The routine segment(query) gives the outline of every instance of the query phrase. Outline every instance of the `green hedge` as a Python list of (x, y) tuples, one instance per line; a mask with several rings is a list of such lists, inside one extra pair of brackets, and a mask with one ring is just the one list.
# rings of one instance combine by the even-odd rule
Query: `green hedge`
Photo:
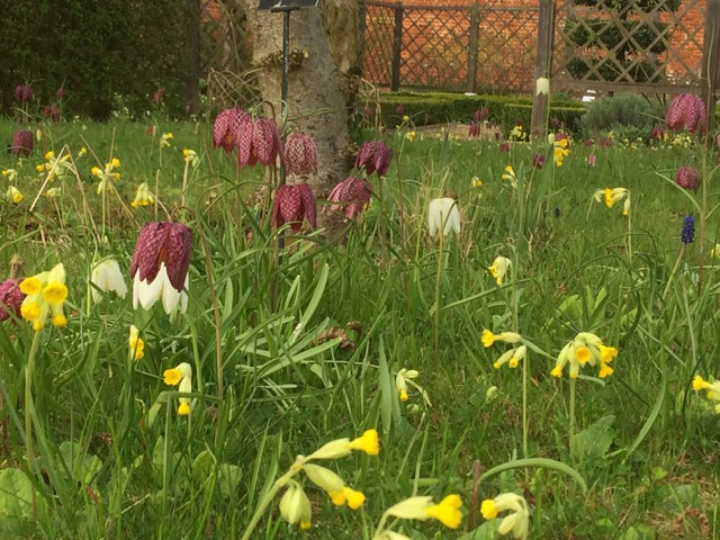
[[(386, 126), (394, 126), (400, 123), (401, 119), (396, 110), (398, 106), (402, 106), (404, 114), (410, 117), (415, 125), (424, 125), (451, 122), (470, 123), (474, 112), (485, 107), (489, 110), (489, 120), (501, 126), (504, 132), (511, 129), (519, 119), (525, 127), (529, 127), (532, 109), (530, 97), (481, 95), (469, 96), (459, 94), (432, 92), (397, 92), (381, 94), (381, 104), (383, 121)], [(551, 105), (550, 116), (555, 117), (571, 131), (577, 131), (580, 126), (580, 119), (585, 111), (584, 104), (563, 94), (551, 96)]]

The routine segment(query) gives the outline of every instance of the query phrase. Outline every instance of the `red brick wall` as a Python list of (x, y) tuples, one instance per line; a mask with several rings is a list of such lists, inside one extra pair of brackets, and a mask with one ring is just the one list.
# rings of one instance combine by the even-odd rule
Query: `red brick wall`
[[(422, 87), (464, 90), (468, 89), (467, 76), (469, 11), (431, 11), (411, 9), (415, 7), (474, 6), (477, 0), (410, 0), (404, 5), (403, 42), (401, 58), (401, 87)], [(476, 91), (504, 93), (509, 92), (532, 92), (537, 30), (537, 12), (527, 9), (538, 9), (538, 0), (480, 0), (478, 4), (481, 10)], [(671, 49), (659, 58), (668, 60), (666, 71), (668, 78), (683, 82), (696, 80), (699, 76), (702, 63), (703, 32), (692, 35), (695, 30), (704, 26), (705, 0), (684, 0), (676, 13), (681, 16), (679, 24), (672, 29)], [(394, 13), (389, 7), (369, 6), (367, 17), (365, 75), (370, 81), (383, 85), (390, 85)], [(563, 7), (568, 0), (558, 0), (557, 5), (558, 19), (555, 27), (564, 25)], [(668, 14), (661, 14), (660, 22), (669, 22)], [(380, 28), (376, 35), (372, 35), (373, 27)], [(561, 39), (556, 35), (556, 44)]]

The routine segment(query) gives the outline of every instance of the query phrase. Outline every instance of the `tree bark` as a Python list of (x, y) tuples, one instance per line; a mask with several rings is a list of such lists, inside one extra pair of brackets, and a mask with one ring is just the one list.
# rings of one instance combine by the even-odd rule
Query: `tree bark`
[[(322, 7), (293, 11), (290, 16), (290, 69), (288, 79), (288, 107), (289, 129), (295, 127), (314, 138), (318, 153), (318, 173), (306, 179), (315, 196), (325, 196), (334, 185), (346, 177), (351, 164), (352, 153), (349, 136), (347, 102), (343, 89), (348, 87), (347, 79), (337, 67), (326, 38), (321, 11)], [(257, 10), (257, 0), (242, 0), (248, 20), (253, 49), (252, 64), (258, 71), (258, 81), (264, 100), (272, 104), (277, 118), (280, 111), (282, 59), (283, 14)], [(348, 22), (351, 18), (352, 9), (342, 9), (346, 16), (333, 18), (339, 23), (332, 28), (328, 28), (330, 35), (340, 37), (338, 33), (351, 35), (359, 31), (359, 25)], [(353, 4), (356, 0), (333, 0), (333, 4)]]

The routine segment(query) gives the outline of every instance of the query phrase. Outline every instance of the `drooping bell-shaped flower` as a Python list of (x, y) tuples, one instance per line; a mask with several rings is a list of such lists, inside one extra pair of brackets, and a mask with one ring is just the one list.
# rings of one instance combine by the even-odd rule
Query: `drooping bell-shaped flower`
[(427, 219), (428, 229), (430, 236), (436, 237), (439, 233), (446, 237), (452, 229), (458, 235), (461, 229), (460, 218), (456, 199), (449, 197), (432, 199), (429, 204)]
[(166, 313), (171, 314), (179, 305), (182, 312), (186, 312), (187, 304), (188, 270), (192, 246), (192, 236), (189, 228), (183, 224), (167, 222), (153, 222), (144, 226), (139, 235), (131, 263), (130, 274), (133, 280), (133, 308), (137, 309), (138, 305), (148, 310), (156, 301), (161, 300)]
[(666, 116), (666, 123), (669, 128), (675, 130), (685, 128), (689, 133), (694, 134), (697, 132), (704, 133), (706, 129), (706, 115), (705, 104), (701, 98), (692, 94), (684, 93), (676, 96), (670, 103)]
[(21, 317), (21, 306), (25, 298), (25, 294), (20, 289), (20, 279), (7, 279), (0, 284), (0, 321), (5, 321), (12, 316)]
[(258, 162), (265, 166), (271, 166), (276, 164), (278, 156), (281, 154), (282, 148), (278, 127), (274, 119), (260, 118), (255, 123), (253, 133), (252, 150)]
[(93, 265), (91, 276), (91, 282), (93, 286), (91, 290), (92, 297), (95, 304), (103, 300), (103, 294), (112, 291), (116, 293), (120, 298), (124, 298), (128, 290), (124, 278), (117, 261), (113, 259), (104, 259)]
[(34, 96), (34, 92), (32, 88), (26, 85), (18, 85), (15, 90), (15, 96), (17, 100), (22, 103), (26, 103), (31, 102)]
[(226, 153), (232, 152), (236, 145), (236, 134), (239, 127), (242, 122), (251, 120), (250, 114), (236, 107), (231, 109), (225, 109), (220, 112), (216, 118), (213, 128), (212, 146), (215, 148), (222, 147)]
[(328, 201), (335, 203), (330, 206), (330, 211), (342, 211), (343, 215), (348, 219), (353, 219), (359, 216), (363, 211), (371, 199), (372, 191), (372, 186), (365, 179), (353, 177), (349, 177), (344, 180), (335, 186), (328, 196)]
[(469, 127), (468, 132), (468, 137), (479, 137), (480, 131), (478, 122), (472, 122)]
[(52, 122), (55, 123), (59, 122), (61, 118), (61, 113), (60, 109), (57, 104), (53, 103), (53, 104), (45, 107), (43, 111), (45, 117)]
[(284, 153), (284, 159), (286, 171), (293, 174), (309, 174), (317, 172), (317, 149), (315, 143), (312, 138), (302, 133), (292, 133), (287, 138), (285, 142)]
[(693, 167), (688, 166), (678, 167), (675, 177), (675, 183), (684, 189), (689, 190), (696, 190), (698, 187), (699, 172)]
[(377, 171), (378, 178), (386, 175), (388, 169), (392, 159), (393, 151), (382, 141), (365, 141), (362, 145), (356, 159), (355, 168), (360, 169), (364, 169), (368, 176)]
[(11, 149), (11, 153), (15, 155), (20, 155), (29, 156), (33, 149), (34, 145), (34, 139), (32, 131), (28, 130), (19, 130), (14, 132), (13, 137), (13, 141)]
[(278, 189), (273, 202), (272, 215), (272, 223), (276, 228), (280, 228), (285, 224), (289, 224), (293, 232), (298, 232), (302, 226), (304, 220), (306, 219), (312, 228), (316, 228), (316, 203), (314, 195), (306, 183), (290, 185), (288, 184), (281, 185)]

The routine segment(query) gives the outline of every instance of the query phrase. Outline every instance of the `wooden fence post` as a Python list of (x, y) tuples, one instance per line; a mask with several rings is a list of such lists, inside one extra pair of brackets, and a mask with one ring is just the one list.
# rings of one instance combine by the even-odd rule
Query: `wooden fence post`
[(400, 70), (402, 46), (403, 20), (403, 11), (402, 2), (398, 1), (393, 9), (394, 9), (394, 30), (393, 47), (392, 68), (391, 91), (398, 91), (400, 83)]
[[(534, 76), (536, 80), (541, 77), (549, 78), (552, 65), (552, 59), (554, 35), (555, 11), (555, 0), (540, 0), (539, 5), (537, 45)], [(549, 95), (539, 94), (533, 89), (533, 99), (531, 121), (531, 136), (544, 136), (547, 128), (548, 105)]]
[[(701, 79), (702, 83), (702, 93), (703, 101), (708, 105), (707, 116), (707, 129), (710, 134), (715, 130), (717, 93), (720, 88), (720, 0), (707, 0), (704, 36)], [(708, 141), (710, 145), (715, 141)]]
[(477, 1), (470, 9), (470, 23), (469, 34), (467, 80), (467, 92), (475, 93), (477, 85), (477, 63), (479, 39), (480, 7)]

